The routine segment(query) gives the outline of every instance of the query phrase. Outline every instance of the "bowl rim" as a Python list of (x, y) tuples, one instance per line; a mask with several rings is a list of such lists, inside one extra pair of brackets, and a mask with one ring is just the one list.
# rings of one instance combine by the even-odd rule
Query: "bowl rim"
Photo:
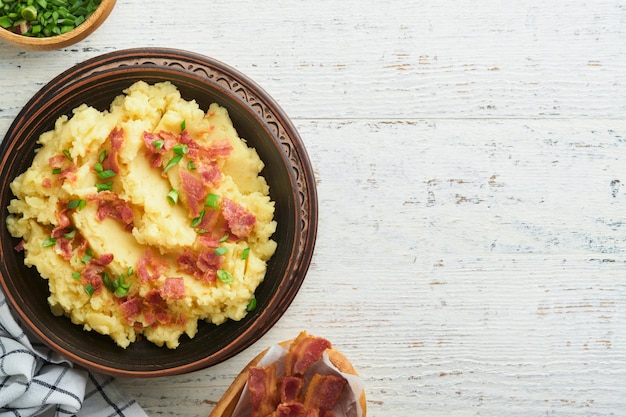
[[(281, 127), (289, 133), (292, 146), (287, 153), (280, 145), (284, 157), (291, 161), (297, 160), (298, 172), (294, 173), (291, 163), (287, 166), (292, 181), (297, 181), (296, 188), (300, 187), (295, 194), (297, 199), (295, 203), (297, 236), (294, 240), (295, 249), (289, 252), (297, 254), (291, 272), (299, 277), (286, 291), (279, 303), (279, 314), (274, 316), (265, 310), (255, 320), (262, 318), (270, 322), (258, 331), (252, 323), (243, 330), (239, 336), (224, 346), (234, 345), (238, 341), (244, 342), (225, 355), (212, 355), (179, 366), (146, 370), (134, 370), (113, 368), (105, 365), (90, 362), (60, 346), (35, 326), (12, 293), (5, 279), (5, 265), (3, 261), (0, 270), (0, 283), (12, 310), (21, 320), (29, 323), (30, 330), (49, 347), (67, 357), (73, 362), (105, 374), (132, 377), (153, 377), (179, 374), (201, 369), (217, 364), (241, 352), (253, 344), (277, 322), (294, 299), (301, 286), (310, 265), (317, 235), (318, 207), (317, 193), (313, 169), (306, 150), (300, 136), (295, 127), (284, 111), (270, 95), (254, 81), (234, 68), (218, 60), (192, 52), (174, 48), (133, 48), (104, 54), (75, 65), (54, 78), (38, 91), (21, 110), (9, 128), (0, 146), (3, 151), (14, 134), (24, 128), (24, 124), (38, 109), (30, 109), (40, 96), (59, 94), (74, 83), (86, 82), (99, 76), (132, 70), (141, 71), (147, 69), (161, 71), (176, 70), (188, 76), (204, 78), (205, 73), (195, 71), (195, 65), (215, 67), (217, 71), (233, 76), (234, 82), (222, 86), (244, 103), (245, 99), (236, 93), (236, 87), (257, 94), (259, 103), (267, 105)], [(1, 172), (5, 171), (8, 152), (1, 152)], [(173, 69), (163, 63), (175, 64)], [(270, 128), (271, 136), (276, 140)], [(303, 222), (303, 216), (309, 220)], [(260, 109), (253, 108), (258, 113)]]
[(13, 46), (36, 50), (59, 49), (81, 41), (98, 28), (107, 19), (114, 8), (117, 0), (101, 0), (101, 2), (94, 12), (83, 22), (75, 28), (68, 32), (58, 35), (40, 38), (20, 35), (0, 27), (0, 39)]

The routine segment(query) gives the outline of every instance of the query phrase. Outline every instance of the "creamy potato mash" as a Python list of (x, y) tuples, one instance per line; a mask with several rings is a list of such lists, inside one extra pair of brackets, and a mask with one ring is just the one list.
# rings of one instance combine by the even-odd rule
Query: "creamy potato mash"
[(256, 151), (239, 138), (225, 108), (213, 103), (206, 112), (194, 102), (183, 100), (174, 84), (137, 82), (115, 98), (108, 111), (101, 112), (86, 105), (76, 108), (71, 117), (63, 116), (57, 120), (54, 129), (43, 134), (31, 167), (12, 182), (11, 188), (16, 198), (10, 202), (7, 225), (12, 236), (23, 238), (17, 250), (23, 250), (27, 267), (35, 266), (42, 277), (48, 280), (50, 292), (48, 301), (54, 314), (67, 316), (76, 324), (109, 336), (124, 349), (141, 336), (158, 345), (176, 349), (183, 334), (194, 337), (200, 319), (219, 325), (229, 319), (240, 321), (255, 304), (254, 291), (264, 278), (267, 260), (275, 253), (276, 244), (271, 238), (276, 228), (274, 208), (265, 179), (259, 174), (264, 166)]

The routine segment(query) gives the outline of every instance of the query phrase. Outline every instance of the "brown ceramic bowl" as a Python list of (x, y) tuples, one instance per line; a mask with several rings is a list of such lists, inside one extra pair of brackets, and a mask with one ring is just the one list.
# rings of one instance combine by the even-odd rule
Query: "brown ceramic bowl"
[(116, 0), (102, 0), (97, 9), (81, 24), (74, 29), (66, 33), (55, 36), (40, 38), (25, 36), (14, 33), (6, 29), (0, 28), (0, 40), (6, 43), (23, 49), (32, 50), (53, 50), (62, 48), (78, 42), (84, 39), (98, 28), (107, 18), (115, 6)]
[[(144, 48), (118, 51), (93, 58), (67, 70), (45, 85), (26, 105), (10, 127), (0, 147), (0, 196), (3, 208), (0, 217), (0, 240), (1, 248), (0, 279), (2, 287), (14, 312), (27, 328), (49, 346), (77, 364), (96, 371), (116, 376), (151, 377), (178, 374), (200, 369), (216, 364), (244, 350), (269, 330), (285, 312), (301, 286), (311, 261), (317, 230), (317, 196), (312, 168), (300, 136), (287, 116), (275, 101), (253, 81), (227, 65), (207, 57), (184, 51), (169, 49)], [(269, 184), (271, 197), (276, 203), (275, 217), (279, 226), (272, 238), (278, 242), (277, 251), (269, 261), (265, 280), (256, 291), (257, 308), (240, 321), (230, 321), (218, 326), (202, 323), (194, 339), (183, 337), (177, 349), (160, 348), (144, 340), (136, 342), (126, 349), (121, 349), (107, 336), (85, 331), (65, 317), (57, 317), (52, 314), (46, 300), (49, 294), (46, 280), (40, 277), (35, 268), (27, 268), (23, 262), (23, 254), (14, 249), (19, 242), (8, 233), (6, 226), (7, 206), (13, 197), (9, 187), (11, 181), (30, 166), (40, 134), (53, 128), (56, 119), (84, 102), (101, 110), (107, 109), (114, 98), (138, 79), (148, 82), (172, 81), (187, 100), (194, 99), (205, 109), (214, 101), (226, 107), (237, 131), (258, 153), (266, 165), (262, 173)]]

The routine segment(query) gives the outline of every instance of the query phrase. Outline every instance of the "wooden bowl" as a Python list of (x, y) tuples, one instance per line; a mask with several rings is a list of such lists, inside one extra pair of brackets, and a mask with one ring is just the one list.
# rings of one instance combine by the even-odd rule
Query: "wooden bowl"
[[(181, 50), (154, 48), (139, 48), (109, 53), (86, 61), (62, 73), (42, 88), (25, 106), (10, 127), (0, 146), (0, 201), (3, 208), (0, 212), (0, 283), (15, 314), (27, 329), (51, 348), (78, 364), (105, 374), (138, 377), (153, 377), (185, 373), (214, 365), (244, 350), (268, 331), (285, 312), (301, 286), (311, 261), (317, 230), (317, 196), (313, 172), (306, 150), (296, 129), (279, 105), (256, 83), (227, 65), (208, 57)], [(107, 336), (85, 331), (67, 318), (54, 316), (47, 302), (49, 294), (47, 281), (41, 278), (36, 269), (25, 267), (23, 254), (15, 251), (18, 240), (12, 237), (5, 226), (8, 213), (6, 208), (13, 196), (8, 184), (32, 164), (39, 134), (51, 129), (58, 117), (85, 103), (101, 110), (108, 109), (113, 98), (139, 79), (149, 83), (169, 81), (176, 85), (184, 99), (195, 99), (202, 108), (208, 108), (209, 103), (217, 102), (226, 108), (239, 135), (255, 148), (266, 166), (261, 173), (266, 179), (270, 188), (270, 196), (275, 202), (275, 216), (278, 226), (272, 238), (279, 244), (275, 253), (268, 263), (265, 281), (256, 289), (257, 308), (240, 321), (230, 321), (218, 326), (200, 322), (198, 334), (192, 339), (183, 336), (179, 347), (174, 350), (160, 348), (145, 340), (138, 341), (125, 349), (120, 348)]]
[[(213, 409), (209, 417), (232, 417), (249, 377), (248, 369), (258, 364), (269, 349), (266, 349), (249, 362), (244, 369), (240, 372)], [(327, 351), (330, 361), (342, 372), (354, 375), (359, 375), (352, 364), (337, 348), (332, 348)], [(366, 417), (366, 397), (364, 389), (358, 399), (362, 412), (362, 417)], [(283, 347), (287, 346), (292, 340), (280, 343)]]
[(88, 17), (85, 21), (74, 29), (66, 33), (54, 36), (42, 38), (29, 37), (17, 34), (5, 29), (0, 28), (0, 39), (6, 43), (22, 49), (33, 50), (53, 50), (62, 48), (78, 42), (84, 39), (98, 28), (108, 17), (116, 4), (116, 0), (101, 0), (100, 4), (93, 14)]

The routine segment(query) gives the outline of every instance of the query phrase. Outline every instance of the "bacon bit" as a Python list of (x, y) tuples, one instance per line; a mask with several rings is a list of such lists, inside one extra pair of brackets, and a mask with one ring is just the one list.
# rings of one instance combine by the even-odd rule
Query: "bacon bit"
[(331, 343), (324, 338), (311, 336), (302, 331), (290, 346), (286, 358), (286, 375), (295, 375), (299, 376), (303, 375), (310, 366), (321, 359), (324, 351), (332, 347)]
[(58, 180), (62, 181), (66, 179), (70, 181), (71, 182), (76, 182), (77, 178), (77, 173), (76, 175), (77, 166), (73, 164), (72, 166), (61, 171), (61, 172), (58, 176)]
[(210, 161), (208, 162), (200, 162), (197, 170), (202, 180), (207, 184), (214, 187), (218, 187), (220, 185), (222, 178), (222, 172), (214, 161)]
[(223, 258), (213, 252), (213, 250), (201, 251), (198, 255), (189, 249), (187, 249), (177, 259), (179, 271), (187, 273), (204, 282), (210, 283), (215, 282), (217, 270), (222, 266)]
[(49, 158), (49, 166), (52, 168), (62, 168), (64, 164), (68, 161), (67, 157), (64, 155), (56, 155), (54, 156)]
[[(198, 239), (199, 244), (203, 247), (214, 249), (220, 246), (219, 238), (215, 236), (207, 235), (200, 235), (199, 234)], [(207, 218), (207, 214), (205, 214), (205, 219)], [(203, 224), (200, 228), (204, 228)], [(204, 229), (207, 230), (211, 230), (209, 229)]]
[(250, 234), (256, 222), (256, 217), (242, 206), (227, 198), (223, 198), (222, 205), (222, 214), (228, 225), (232, 234), (240, 238), (245, 238)]
[(158, 257), (150, 250), (146, 250), (138, 261), (137, 266), (137, 274), (143, 283), (157, 279), (167, 270), (168, 266), (166, 261)]
[(190, 159), (196, 159), (198, 156), (199, 145), (191, 136), (187, 130), (183, 130), (177, 139), (179, 143), (182, 144), (187, 145), (188, 149), (188, 154), (187, 154)]
[(63, 202), (59, 202), (55, 214), (57, 221), (56, 225), (53, 229), (51, 233), (51, 237), (56, 239), (63, 236), (66, 231), (71, 225), (71, 221), (68, 215), (69, 210), (67, 207), (67, 203)]
[(212, 160), (219, 158), (224, 158), (228, 157), (231, 153), (233, 149), (232, 145), (228, 139), (223, 139), (219, 140), (216, 140), (210, 143), (208, 147), (200, 147), (200, 153), (201, 157), (206, 158)]
[(47, 188), (51, 188), (52, 186), (52, 182), (50, 178), (44, 178), (42, 181), (42, 187)]
[(113, 170), (116, 174), (120, 172), (119, 171), (118, 154), (122, 147), (124, 142), (124, 129), (115, 127), (110, 133), (108, 138), (111, 143), (111, 152), (108, 153), (102, 164), (104, 170)]
[(110, 191), (102, 191), (102, 192), (88, 196), (88, 200), (98, 202), (97, 217), (98, 221), (101, 221), (108, 217), (118, 221), (122, 224), (127, 231), (132, 230), (134, 218), (134, 214), (129, 203), (121, 199), (118, 194)]
[(72, 241), (62, 236), (56, 239), (55, 248), (56, 252), (60, 255), (66, 260), (70, 260), (73, 254)]
[(200, 211), (200, 207), (203, 205), (206, 198), (207, 192), (202, 181), (187, 171), (181, 169), (179, 172), (181, 183), (182, 191), (186, 198), (187, 206), (192, 217), (197, 217)]
[(138, 298), (132, 298), (127, 300), (121, 304), (120, 303), (120, 308), (124, 317), (128, 323), (133, 323), (138, 315), (141, 313), (142, 309), (143, 303), (142, 299), (137, 297)]
[(161, 292), (157, 289), (150, 289), (146, 294), (144, 300), (147, 304), (152, 305), (159, 305), (162, 301), (163, 303), (163, 299), (161, 296)]
[[(175, 134), (165, 131), (161, 131), (157, 133), (147, 132), (143, 132), (143, 140), (146, 147), (146, 153), (152, 167), (155, 168), (162, 166), (163, 162), (163, 155), (174, 146), (176, 145), (177, 141)], [(163, 146), (157, 148), (154, 144), (159, 141), (163, 141)]]
[(315, 374), (310, 381), (306, 391), (304, 403), (306, 408), (324, 410), (332, 410), (341, 397), (344, 388), (347, 382), (344, 378), (334, 375), (325, 375)]
[(179, 277), (174, 278), (166, 278), (163, 285), (161, 289), (161, 296), (165, 299), (174, 300), (183, 299), (185, 295), (185, 290), (184, 279)]
[(252, 409), (251, 417), (264, 417), (271, 414), (277, 407), (279, 398), (276, 388), (276, 366), (273, 364), (268, 366), (260, 367), (257, 366), (248, 368), (249, 375), (248, 380), (248, 387), (250, 394), (250, 398)]
[(318, 410), (307, 410), (302, 403), (295, 402), (293, 403), (283, 403), (278, 405), (276, 409), (273, 413), (268, 415), (268, 417), (319, 417)]
[(25, 241), (22, 239), (14, 248), (14, 250), (18, 252), (22, 252), (24, 249)]

